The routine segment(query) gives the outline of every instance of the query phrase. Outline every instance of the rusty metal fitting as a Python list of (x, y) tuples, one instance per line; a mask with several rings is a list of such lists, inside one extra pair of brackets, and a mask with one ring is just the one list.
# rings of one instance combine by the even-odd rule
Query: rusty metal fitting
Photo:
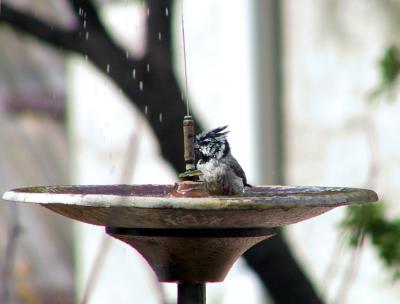
[(185, 116), (183, 122), (184, 144), (184, 151), (185, 167), (186, 171), (190, 171), (195, 170), (196, 166), (195, 165), (195, 152), (194, 148), (195, 136), (194, 122), (191, 115), (188, 116)]

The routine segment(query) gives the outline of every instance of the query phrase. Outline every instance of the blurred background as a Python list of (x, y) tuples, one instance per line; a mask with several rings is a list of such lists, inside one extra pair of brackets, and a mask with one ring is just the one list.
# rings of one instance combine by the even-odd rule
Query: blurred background
[[(225, 282), (208, 286), (208, 303), (399, 303), (400, 228), (399, 209), (396, 199), (400, 187), (400, 108), (398, 75), (400, 71), (400, 2), (392, 0), (304, 0), (300, 1), (256, 0), (167, 0), (97, 0), (0, 0), (0, 192), (23, 186), (64, 184), (173, 183), (183, 168), (181, 122), (186, 110), (182, 98), (184, 79), (181, 15), (184, 14), (190, 108), (200, 130), (229, 124), (231, 149), (243, 167), (251, 184), (277, 184), (364, 187), (378, 191), (381, 203), (366, 207), (340, 208), (311, 220), (288, 227), (277, 236), (251, 249), (231, 270)], [(175, 303), (175, 284), (160, 284), (142, 257), (128, 246), (105, 235), (103, 228), (77, 223), (38, 207), (1, 201), (0, 209), (0, 303)]]

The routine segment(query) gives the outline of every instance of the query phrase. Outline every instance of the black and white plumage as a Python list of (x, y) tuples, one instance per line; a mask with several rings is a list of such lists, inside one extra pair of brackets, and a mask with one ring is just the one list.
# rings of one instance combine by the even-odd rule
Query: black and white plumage
[(227, 140), (227, 126), (223, 126), (212, 130), (201, 133), (196, 136), (195, 147), (196, 161), (197, 169), (203, 173), (200, 179), (205, 182), (207, 191), (211, 194), (216, 195), (225, 195), (238, 194), (242, 193), (245, 186), (251, 187), (247, 182), (245, 173), (236, 159), (232, 156), (229, 144)]

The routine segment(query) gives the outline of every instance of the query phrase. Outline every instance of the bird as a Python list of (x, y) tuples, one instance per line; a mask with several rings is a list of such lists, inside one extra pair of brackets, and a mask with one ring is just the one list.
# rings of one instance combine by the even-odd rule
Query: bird
[(226, 130), (228, 126), (224, 126), (200, 133), (196, 136), (194, 145), (196, 164), (197, 169), (201, 171), (200, 181), (204, 181), (207, 192), (213, 195), (233, 195), (240, 194), (244, 191), (244, 187), (252, 187), (247, 183), (247, 179), (244, 171), (238, 162), (231, 153), (230, 145), (227, 139), (227, 134), (230, 132)]

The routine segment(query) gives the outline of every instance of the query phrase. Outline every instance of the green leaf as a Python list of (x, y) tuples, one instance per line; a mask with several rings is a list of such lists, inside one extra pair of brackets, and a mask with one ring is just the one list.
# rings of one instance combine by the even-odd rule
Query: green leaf
[(390, 93), (396, 83), (397, 80), (400, 73), (400, 54), (399, 49), (395, 46), (389, 46), (385, 51), (382, 57), (378, 63), (378, 68), (380, 80), (380, 84), (378, 86), (369, 96), (369, 100), (373, 100), (384, 93)]
[(383, 200), (377, 203), (364, 206), (351, 206), (347, 208), (347, 215), (340, 225), (348, 234), (348, 242), (351, 247), (357, 247), (361, 245), (365, 238), (369, 239), (377, 251), (378, 254), (385, 266), (392, 270), (394, 280), (400, 279), (400, 219), (398, 218), (391, 220), (385, 218), (385, 206)]

